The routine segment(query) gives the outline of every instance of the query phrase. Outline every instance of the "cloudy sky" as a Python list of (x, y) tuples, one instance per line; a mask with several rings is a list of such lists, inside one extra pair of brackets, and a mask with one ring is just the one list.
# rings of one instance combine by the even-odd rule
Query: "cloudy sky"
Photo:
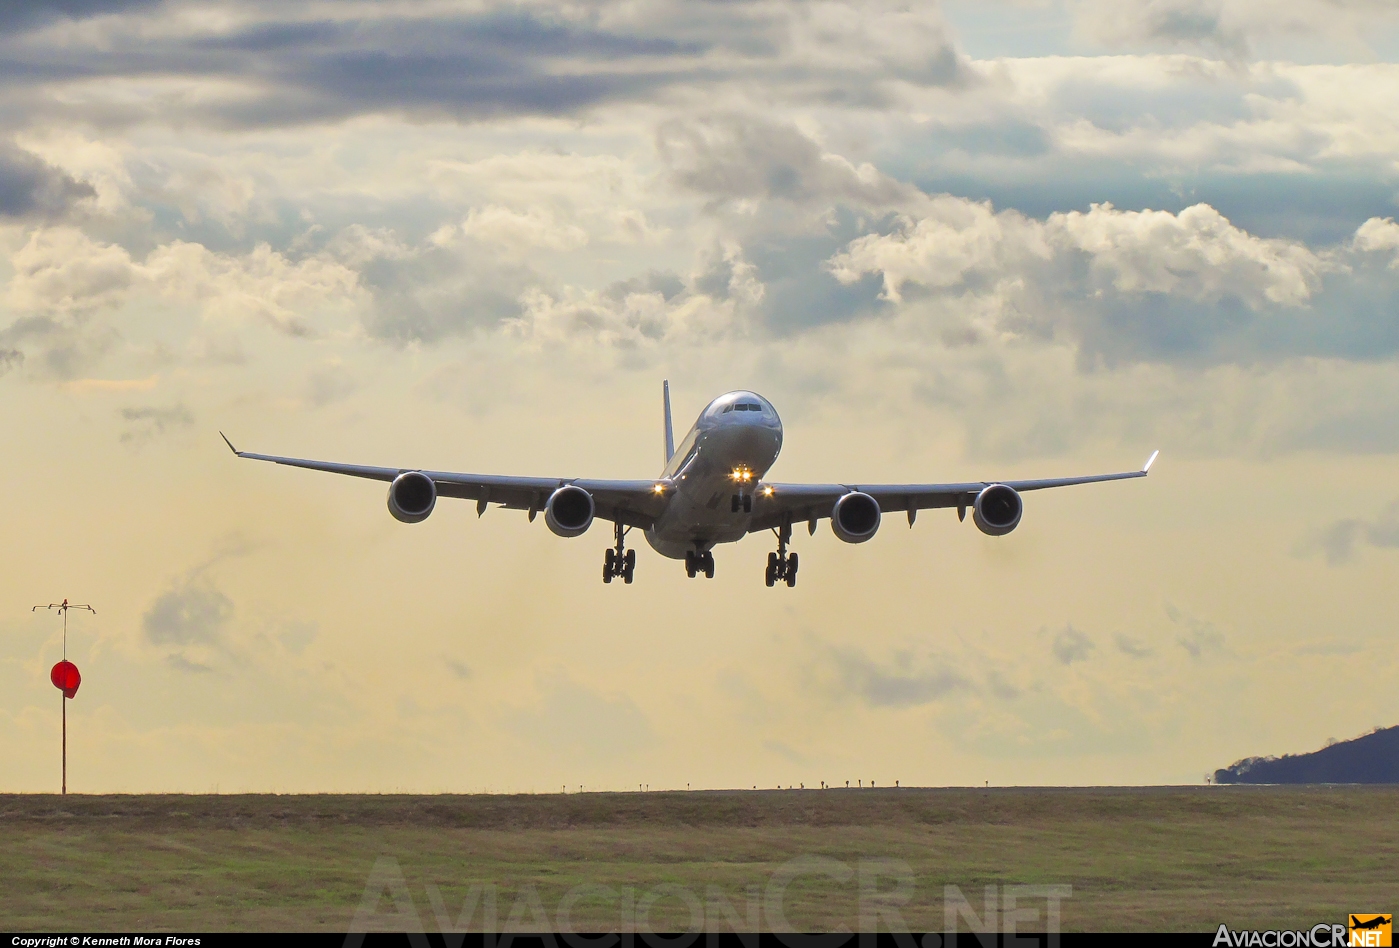
[[(1394, 581), (1399, 539), (1399, 12), (1394, 0), (952, 0), (946, 3), (622, 0), (338, 0), (331, 2), (55, 0), (0, 4), (0, 393), (8, 544), (0, 568), (0, 791), (57, 788), (59, 622), (29, 606), (69, 597), (99, 610), (72, 618), (69, 652), (86, 677), (70, 709), (70, 786), (77, 790), (525, 790), (842, 783), (1190, 783), (1242, 756), (1302, 751), (1399, 721)], [(772, 399), (787, 427), (776, 479), (938, 481), (1128, 470), (1161, 447), (1151, 479), (1032, 495), (1019, 530), (995, 540), (939, 511), (857, 547), (798, 532), (798, 588), (764, 588), (765, 536), (720, 549), (708, 583), (642, 547), (633, 587), (598, 582), (606, 525), (568, 541), (517, 514), (447, 500), (420, 526), (392, 521), (380, 485), (234, 460), (217, 431), (247, 449), (397, 466), (558, 476), (649, 477), (661, 467), (660, 379), (670, 378), (681, 429), (715, 393), (746, 386)]]

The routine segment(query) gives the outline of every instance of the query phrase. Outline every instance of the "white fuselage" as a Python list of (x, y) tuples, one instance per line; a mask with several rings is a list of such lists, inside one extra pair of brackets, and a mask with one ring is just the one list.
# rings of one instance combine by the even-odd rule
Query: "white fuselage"
[(664, 512), (646, 532), (647, 543), (664, 556), (682, 560), (688, 551), (706, 551), (718, 543), (737, 541), (748, 533), (752, 517), (741, 504), (735, 513), (733, 497), (752, 496), (759, 488), (759, 482), (779, 456), (783, 433), (780, 419), (769, 401), (751, 392), (739, 391), (721, 395), (708, 405), (679, 445), (662, 473), (661, 480), (669, 486), (670, 498)]

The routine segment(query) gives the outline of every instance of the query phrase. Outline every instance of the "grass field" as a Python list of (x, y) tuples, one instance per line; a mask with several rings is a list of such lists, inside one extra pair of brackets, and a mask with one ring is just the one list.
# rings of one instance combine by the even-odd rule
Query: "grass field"
[[(957, 886), (984, 922), (986, 886), (1063, 885), (1073, 889), (1060, 905), (1063, 930), (1214, 930), (1222, 921), (1235, 928), (1309, 927), (1319, 921), (1343, 921), (1346, 912), (1392, 911), (1399, 900), (1399, 787), (1206, 787), (1123, 789), (914, 789), (697, 792), (504, 796), (0, 795), (0, 926), (10, 931), (346, 929), (370, 889), (378, 895), (375, 926), (406, 910), (431, 932), (455, 923), (473, 891), (479, 899), (469, 927), (481, 928), (487, 897), (494, 895), (498, 923), (535, 921), (532, 905), (557, 924), (561, 902), (575, 930), (614, 929), (638, 925), (660, 931), (689, 928), (694, 910), (712, 927), (727, 928), (722, 905), (748, 920), (750, 894), (763, 928), (776, 924), (774, 908), (798, 929), (857, 928), (864, 908), (891, 904), (914, 931), (944, 929), (944, 886)], [(1031, 897), (1020, 902), (1039, 915), (1020, 929), (1044, 929), (1047, 901)]]

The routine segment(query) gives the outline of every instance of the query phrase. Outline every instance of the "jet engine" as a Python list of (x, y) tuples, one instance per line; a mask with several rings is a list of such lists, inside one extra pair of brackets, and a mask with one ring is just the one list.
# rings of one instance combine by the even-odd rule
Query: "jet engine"
[(832, 511), (831, 520), (833, 531), (841, 541), (849, 543), (858, 543), (866, 541), (874, 536), (881, 522), (881, 509), (875, 498), (863, 492), (850, 492), (837, 499)]
[(1021, 520), (1023, 509), (1023, 502), (1019, 494), (1012, 488), (1003, 484), (994, 484), (984, 488), (977, 496), (974, 504), (973, 519), (977, 527), (984, 533), (991, 536), (1003, 536), (1014, 530)]
[(545, 509), (545, 520), (550, 530), (557, 535), (563, 537), (576, 537), (587, 531), (594, 519), (595, 507), (591, 494), (582, 488), (570, 484), (557, 489), (548, 499)]
[(432, 479), (423, 473), (416, 471), (408, 471), (400, 474), (392, 481), (388, 493), (388, 509), (394, 518), (405, 523), (417, 523), (426, 519), (433, 511), (437, 497), (436, 487)]

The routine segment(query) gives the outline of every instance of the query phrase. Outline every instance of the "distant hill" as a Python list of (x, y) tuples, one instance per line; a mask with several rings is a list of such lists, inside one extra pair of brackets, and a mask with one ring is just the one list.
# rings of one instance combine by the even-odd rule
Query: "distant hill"
[(1354, 784), (1399, 784), (1399, 726), (1380, 729), (1348, 741), (1334, 743), (1315, 752), (1297, 755), (1246, 758), (1215, 772), (1213, 781), (1218, 784), (1298, 784), (1321, 783)]

